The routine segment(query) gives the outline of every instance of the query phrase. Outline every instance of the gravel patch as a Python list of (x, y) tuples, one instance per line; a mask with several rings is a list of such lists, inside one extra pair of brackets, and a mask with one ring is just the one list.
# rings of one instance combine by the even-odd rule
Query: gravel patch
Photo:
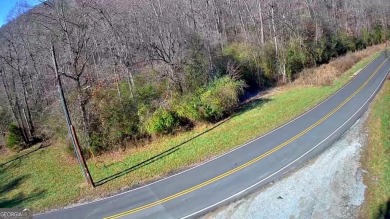
[(360, 153), (367, 135), (363, 133), (363, 125), (364, 121), (367, 117), (367, 112), (340, 140), (314, 160), (310, 162), (305, 166), (281, 180), (268, 187), (248, 196), (243, 199), (230, 204), (204, 216), (203, 219), (220, 218), (308, 218), (357, 218), (359, 207), (364, 201), (364, 192), (366, 187), (363, 183), (363, 171), (360, 166)]

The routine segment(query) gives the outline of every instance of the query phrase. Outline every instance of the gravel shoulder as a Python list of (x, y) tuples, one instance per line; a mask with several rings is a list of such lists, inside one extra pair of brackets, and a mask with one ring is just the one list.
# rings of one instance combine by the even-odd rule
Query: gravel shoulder
[(203, 217), (204, 219), (219, 218), (354, 218), (358, 217), (360, 207), (364, 200), (364, 193), (366, 187), (363, 182), (363, 171), (360, 165), (361, 153), (366, 141), (367, 135), (364, 131), (364, 123), (368, 113), (366, 113), (343, 137), (314, 160), (310, 162), (300, 169), (269, 186), (257, 192), (208, 214)]

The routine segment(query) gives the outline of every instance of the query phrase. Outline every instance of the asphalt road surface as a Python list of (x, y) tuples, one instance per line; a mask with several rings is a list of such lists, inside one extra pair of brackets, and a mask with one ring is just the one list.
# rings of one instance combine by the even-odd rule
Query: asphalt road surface
[(320, 153), (343, 135), (367, 109), (369, 103), (380, 88), (389, 72), (390, 62), (386, 55), (382, 54), (364, 69), (349, 83), (333, 95), (306, 113), (286, 124), (230, 152), (196, 167), (148, 185), (104, 199), (75, 207), (38, 215), (34, 217), (43, 219), (50, 218), (94, 218), (160, 218), (191, 218), (200, 216), (225, 204), (241, 197), (279, 178), (284, 174), (300, 166)]

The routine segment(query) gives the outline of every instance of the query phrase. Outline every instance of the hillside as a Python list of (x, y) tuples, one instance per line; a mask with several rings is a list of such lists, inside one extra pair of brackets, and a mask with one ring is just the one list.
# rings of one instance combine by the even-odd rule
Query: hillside
[[(149, 1), (51, 0), (32, 8), (17, 10), (25, 13), (13, 15), (14, 19), (0, 29), (0, 102), (0, 138), (1, 153), (13, 154), (27, 150), (38, 143), (60, 145), (56, 154), (66, 160), (74, 161), (73, 143), (77, 140), (69, 138), (58, 89), (62, 88), (73, 125), (80, 141), (83, 155), (88, 162), (110, 162), (110, 155), (125, 156), (125, 152), (141, 150), (176, 135), (186, 135), (221, 122), (240, 111), (243, 102), (249, 97), (281, 85), (298, 84), (323, 88), (327, 91), (318, 95), (326, 95), (337, 78), (356, 63), (384, 48), (383, 44), (390, 36), (390, 2), (383, 0), (361, 1), (357, 0), (335, 1), (309, 0), (305, 1), (293, 0), (278, 1), (270, 0), (231, 1), (225, 0), (153, 0)], [(266, 121), (264, 130), (286, 121), (311, 104), (302, 102), (300, 110), (287, 111), (280, 121)], [(328, 63), (333, 63), (329, 74), (317, 74), (315, 68)], [(205, 152), (203, 159), (213, 155)], [(246, 136), (235, 143), (250, 139)], [(331, 62), (347, 55), (337, 63)], [(146, 160), (150, 153), (140, 157)], [(157, 145), (149, 151), (160, 149)], [(194, 163), (185, 161), (183, 166)], [(276, 109), (286, 107), (277, 104)], [(216, 149), (216, 154), (224, 149)]]
[[(365, 66), (378, 55), (377, 51), (381, 51), (385, 45), (381, 45), (341, 57), (325, 65), (309, 70), (317, 78), (336, 78), (331, 83), (325, 86), (318, 84), (308, 85), (303, 82), (312, 83), (312, 80), (300, 80), (295, 83), (277, 87), (261, 94), (244, 104), (231, 117), (216, 124), (197, 125), (192, 131), (178, 132), (173, 135), (164, 135), (154, 140), (134, 143), (124, 150), (115, 150), (90, 159), (87, 162), (96, 187), (92, 189), (84, 180), (75, 158), (70, 158), (69, 151), (63, 150), (66, 143), (63, 138), (56, 141), (46, 141), (43, 145), (39, 144), (14, 155), (0, 156), (0, 178), (4, 179), (0, 183), (0, 206), (5, 207), (25, 206), (33, 208), (35, 212), (61, 207), (78, 202), (84, 202), (109, 195), (115, 194), (119, 191), (127, 190), (167, 176), (229, 151), (261, 135), (299, 115), (324, 99), (346, 84)], [(339, 66), (338, 63), (348, 63), (354, 57), (366, 57), (346, 72), (341, 73), (336, 77), (328, 71)]]

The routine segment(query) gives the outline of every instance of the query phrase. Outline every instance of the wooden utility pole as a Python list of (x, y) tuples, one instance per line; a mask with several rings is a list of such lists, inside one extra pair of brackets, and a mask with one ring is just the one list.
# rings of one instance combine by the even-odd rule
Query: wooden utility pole
[(66, 100), (64, 95), (61, 78), (59, 73), (58, 72), (58, 66), (54, 47), (52, 44), (51, 49), (52, 55), (52, 59), (56, 76), (58, 84), (58, 90), (63, 107), (64, 111), (64, 113), (67, 123), (69, 134), (71, 137), (72, 143), (74, 147), (75, 152), (83, 174), (88, 184), (92, 186), (93, 187), (95, 187), (95, 185), (89, 171), (81, 150), (76, 132), (71, 120)]

